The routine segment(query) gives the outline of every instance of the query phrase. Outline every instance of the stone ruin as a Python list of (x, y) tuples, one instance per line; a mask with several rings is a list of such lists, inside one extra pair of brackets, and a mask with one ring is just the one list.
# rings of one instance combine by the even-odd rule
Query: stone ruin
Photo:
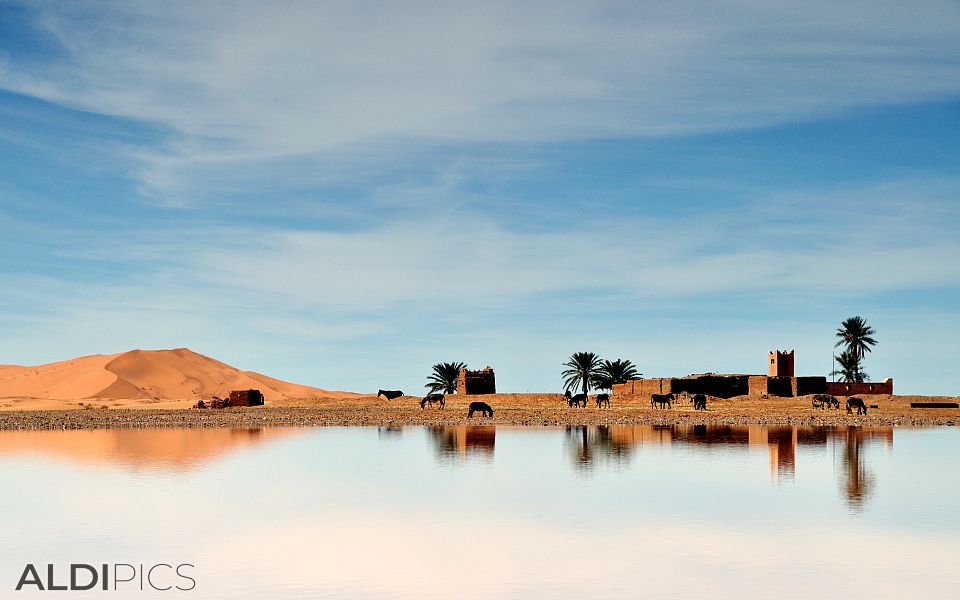
[(493, 370), (489, 365), (483, 369), (472, 371), (465, 368), (461, 369), (457, 381), (457, 394), (468, 395), (496, 394), (495, 375)]

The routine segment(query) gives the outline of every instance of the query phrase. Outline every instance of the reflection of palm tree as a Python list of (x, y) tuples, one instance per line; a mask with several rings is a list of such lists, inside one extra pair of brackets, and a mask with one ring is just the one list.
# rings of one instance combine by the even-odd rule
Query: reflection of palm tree
[(862, 453), (863, 443), (862, 431), (857, 428), (852, 427), (847, 430), (846, 440), (841, 459), (843, 467), (842, 475), (843, 479), (843, 486), (849, 506), (856, 510), (862, 509), (865, 502), (872, 493), (874, 485), (874, 476), (866, 466)]
[(435, 450), (440, 457), (448, 457), (455, 456), (457, 450), (456, 439), (451, 428), (440, 426), (431, 426), (428, 430), (434, 443)]
[[(872, 346), (876, 345), (875, 330), (867, 324), (866, 320), (858, 315), (844, 320), (836, 332), (837, 342), (835, 347), (844, 346), (847, 352), (856, 362), (857, 374), (865, 354), (872, 351)], [(863, 381), (863, 377), (859, 376), (855, 379)]]
[(453, 362), (451, 363), (440, 363), (433, 365), (431, 374), (428, 378), (428, 383), (426, 386), (430, 392), (441, 392), (447, 394), (452, 394), (456, 392), (457, 380), (461, 369), (466, 368), (466, 363), (460, 362)]
[(624, 360), (618, 359), (612, 362), (608, 360), (604, 360), (598, 369), (598, 374), (594, 377), (593, 384), (596, 389), (612, 389), (613, 385), (625, 383), (630, 380), (636, 379), (640, 376), (635, 366), (630, 360)]
[(861, 370), (860, 360), (848, 351), (845, 351), (835, 358), (839, 367), (830, 373), (831, 376), (839, 376), (842, 381), (849, 383), (862, 383), (869, 376)]
[(566, 428), (567, 439), (573, 451), (574, 464), (579, 468), (590, 470), (596, 467), (597, 457), (611, 457), (619, 461), (630, 458), (633, 448), (629, 445), (614, 439), (609, 426), (572, 426)]
[(601, 361), (599, 357), (593, 352), (578, 352), (573, 354), (564, 366), (569, 367), (562, 374), (564, 381), (565, 389), (570, 390), (576, 388), (578, 384), (581, 385), (583, 394), (588, 394), (591, 385), (598, 374)]

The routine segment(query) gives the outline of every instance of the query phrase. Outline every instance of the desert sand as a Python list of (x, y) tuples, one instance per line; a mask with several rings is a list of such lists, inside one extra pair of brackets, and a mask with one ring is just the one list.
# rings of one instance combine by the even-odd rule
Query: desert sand
[(86, 405), (111, 408), (188, 408), (201, 399), (228, 396), (231, 390), (260, 389), (267, 401), (277, 401), (294, 398), (309, 399), (327, 398), (340, 399), (359, 397), (354, 393), (333, 391), (281, 381), (252, 371), (242, 371), (224, 363), (185, 348), (169, 350), (137, 350), (109, 355), (96, 355), (36, 366), (0, 365), (0, 410), (50, 410), (82, 408)]
[[(152, 410), (91, 408), (84, 410), (0, 410), (0, 430), (31, 429), (84, 429), (177, 427), (198, 428), (213, 427), (252, 428), (270, 426), (437, 426), (466, 424), (536, 426), (625, 425), (797, 425), (812, 426), (835, 425), (870, 426), (948, 426), (960, 423), (960, 409), (916, 409), (909, 407), (912, 401), (958, 401), (954, 398), (906, 396), (863, 396), (868, 404), (877, 404), (866, 415), (846, 414), (844, 410), (820, 410), (811, 408), (810, 397), (764, 399), (746, 396), (728, 399), (710, 398), (707, 411), (695, 411), (688, 403), (679, 403), (669, 410), (652, 409), (644, 399), (614, 400), (611, 408), (569, 408), (560, 394), (496, 394), (481, 396), (448, 396), (445, 409), (419, 409), (419, 398), (407, 396), (388, 401), (371, 396), (275, 400), (258, 407), (216, 409), (162, 409)], [(467, 417), (468, 403), (476, 400), (488, 402), (495, 410), (494, 418)]]
[[(725, 399), (710, 397), (707, 411), (695, 411), (688, 402), (678, 402), (669, 410), (652, 410), (646, 397), (613, 398), (610, 409), (599, 409), (592, 403), (586, 408), (569, 408), (561, 394), (498, 394), (478, 396), (447, 396), (446, 410), (419, 408), (419, 397), (407, 396), (391, 400), (349, 392), (337, 392), (283, 381), (250, 371), (243, 371), (184, 348), (172, 350), (135, 350), (118, 354), (89, 356), (35, 367), (0, 366), (0, 429), (25, 429), (181, 427), (241, 427), (323, 425), (455, 425), (471, 423), (514, 425), (710, 424), (827, 425), (953, 425), (960, 420), (960, 409), (911, 409), (911, 401), (958, 401), (954, 398), (910, 396), (863, 396), (868, 405), (877, 405), (866, 416), (848, 415), (843, 410), (813, 410), (810, 397), (764, 399), (748, 396)], [(227, 396), (231, 390), (257, 388), (265, 395), (265, 407), (214, 409), (191, 409), (197, 400)], [(496, 410), (494, 419), (467, 418), (468, 403), (477, 400), (488, 402)]]

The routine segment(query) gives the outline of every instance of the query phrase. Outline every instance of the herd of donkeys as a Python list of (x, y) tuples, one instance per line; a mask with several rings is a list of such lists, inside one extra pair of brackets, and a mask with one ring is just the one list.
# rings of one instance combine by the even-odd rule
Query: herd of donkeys
[[(652, 394), (650, 403), (652, 409), (670, 409), (675, 401), (685, 401), (693, 404), (694, 410), (707, 410), (707, 397), (703, 394), (691, 394), (687, 392), (680, 393)], [(812, 400), (812, 408), (825, 410), (834, 409), (839, 410), (840, 401), (835, 397), (827, 394), (815, 394)], [(490, 405), (481, 401), (475, 401), (470, 403), (467, 416), (471, 419), (474, 413), (479, 413), (484, 417), (493, 417), (494, 412)], [(439, 409), (443, 409), (445, 405), (445, 395), (440, 393), (430, 393), (421, 399), (419, 408), (424, 409), (428, 406), (432, 408), (435, 403), (439, 405)], [(851, 414), (856, 408), (856, 415), (867, 414), (867, 406), (862, 398), (856, 397), (849, 397), (846, 401), (846, 413)], [(587, 408), (588, 395), (584, 393), (573, 395), (568, 389), (564, 394), (568, 407)], [(380, 389), (377, 394), (377, 398), (384, 396), (388, 401), (405, 395), (401, 390), (386, 390)], [(610, 398), (608, 393), (602, 393), (595, 396), (596, 408), (610, 408)]]

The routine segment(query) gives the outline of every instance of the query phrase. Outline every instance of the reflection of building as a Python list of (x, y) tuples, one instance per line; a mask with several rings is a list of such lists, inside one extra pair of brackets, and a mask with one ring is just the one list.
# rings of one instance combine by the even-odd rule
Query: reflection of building
[(475, 426), (461, 425), (459, 426), (442, 426), (432, 427), (430, 431), (439, 453), (444, 456), (465, 456), (472, 453), (477, 453), (485, 455), (492, 455), (495, 447), (496, 426)]
[(632, 447), (646, 445), (735, 446), (766, 448), (769, 459), (770, 478), (775, 481), (795, 478), (797, 448), (803, 446), (826, 446), (831, 441), (844, 444), (843, 463), (848, 500), (853, 504), (862, 501), (870, 491), (871, 479), (860, 456), (860, 448), (866, 441), (882, 441), (889, 446), (893, 442), (893, 427), (854, 428), (834, 427), (772, 426), (726, 426), (686, 425), (680, 426), (639, 425), (635, 426), (617, 426), (567, 427), (567, 439), (573, 446), (576, 464), (582, 467), (591, 467), (600, 456), (629, 457)]
[(496, 394), (495, 375), (493, 369), (488, 366), (482, 370), (472, 371), (465, 368), (460, 370), (457, 381), (457, 393), (463, 395)]

